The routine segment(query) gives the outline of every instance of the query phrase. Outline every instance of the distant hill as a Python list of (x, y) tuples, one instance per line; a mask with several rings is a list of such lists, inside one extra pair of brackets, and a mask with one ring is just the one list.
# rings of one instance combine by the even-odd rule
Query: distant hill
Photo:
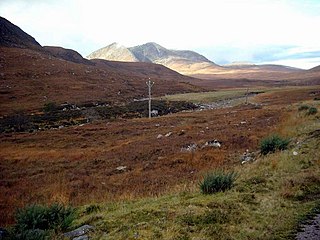
[(119, 47), (119, 44), (114, 43), (106, 47), (94, 52), (87, 57), (90, 59), (100, 59), (120, 61), (131, 62), (147, 62), (161, 64), (182, 74), (207, 79), (214, 79), (221, 78), (225, 79), (232, 78), (242, 78), (268, 80), (275, 78), (277, 78), (277, 74), (291, 73), (301, 71), (300, 69), (279, 65), (273, 65), (269, 64), (265, 65), (260, 65), (244, 63), (237, 63), (221, 66), (211, 61), (204, 56), (193, 51), (185, 50), (170, 50), (154, 42), (150, 42), (145, 44), (127, 48), (123, 46)]
[(60, 47), (46, 46), (42, 47), (50, 54), (54, 56), (55, 57), (63, 59), (67, 61), (70, 61), (75, 63), (79, 63), (92, 65), (92, 63), (88, 60), (84, 58), (77, 52), (71, 49), (67, 49)]
[(95, 51), (86, 57), (89, 59), (102, 59), (114, 61), (136, 62), (140, 62), (139, 61), (131, 51), (125, 47), (117, 43), (112, 43), (112, 44), (106, 47), (100, 49), (96, 51)]
[(36, 49), (41, 49), (41, 46), (33, 37), (26, 33), (17, 26), (13, 24), (9, 21), (6, 19), (2, 17), (0, 17), (0, 46), (7, 47), (29, 48)]
[(114, 43), (96, 51), (87, 56), (88, 59), (100, 59), (120, 61), (133, 62), (146, 62), (160, 64), (177, 71), (182, 74), (191, 74), (200, 69), (211, 67), (209, 68), (220, 69), (221, 67), (209, 60), (205, 57), (195, 52), (186, 50), (170, 50), (163, 47), (158, 44), (153, 42), (150, 42), (145, 44), (133, 47), (128, 48), (122, 47), (124, 46), (119, 47), (119, 44)]
[(147, 97), (148, 92), (146, 82), (149, 78), (156, 83), (153, 88), (153, 96), (162, 96), (166, 94), (170, 94), (201, 91), (205, 89), (191, 84), (194, 78), (182, 75), (163, 66), (151, 63), (127, 63), (98, 60), (92, 61), (83, 58), (80, 54), (73, 50), (60, 47), (43, 47), (31, 36), (5, 19), (1, 17), (0, 60), (0, 80), (6, 84), (0, 84), (0, 117), (7, 114), (11, 114), (17, 111), (36, 111), (42, 108), (45, 103), (52, 102), (59, 104), (67, 102), (78, 104), (90, 102), (107, 102), (111, 104), (120, 104)]
[(314, 71), (315, 72), (320, 71), (320, 65), (315, 67), (314, 67), (308, 70), (309, 71)]

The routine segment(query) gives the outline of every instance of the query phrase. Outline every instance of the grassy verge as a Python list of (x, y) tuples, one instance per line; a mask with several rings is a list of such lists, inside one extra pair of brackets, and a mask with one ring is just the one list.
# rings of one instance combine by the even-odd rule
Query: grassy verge
[[(292, 143), (288, 150), (267, 155), (260, 158), (252, 164), (234, 167), (239, 174), (236, 185), (232, 190), (212, 195), (202, 195), (198, 188), (160, 197), (117, 203), (109, 203), (98, 207), (86, 206), (81, 209), (82, 215), (77, 224), (89, 223), (96, 226), (97, 230), (94, 237), (98, 239), (106, 235), (110, 239), (230, 239), (286, 239), (292, 237), (297, 224), (304, 215), (319, 203), (318, 197), (320, 193), (320, 170), (319, 165), (320, 153), (319, 149), (320, 137), (319, 129), (320, 125), (317, 116), (307, 117), (300, 114), (294, 109), (294, 113), (288, 121), (287, 126), (280, 131), (292, 139)], [(91, 212), (87, 209), (96, 209)], [(292, 153), (297, 151), (297, 155)]]
[(247, 90), (245, 89), (235, 89), (237, 90), (231, 89), (233, 90), (225, 90), (209, 92), (199, 93), (189, 93), (181, 94), (169, 95), (162, 97), (162, 99), (172, 101), (185, 101), (195, 103), (208, 103), (217, 101), (222, 100), (236, 98), (245, 96)]
[[(319, 197), (320, 193), (320, 130), (319, 114), (309, 116), (298, 111), (298, 105), (291, 108), (291, 117), (279, 128), (278, 133), (292, 140), (287, 150), (279, 151), (259, 157), (255, 162), (236, 166), (232, 170), (239, 174), (233, 188), (227, 191), (209, 195), (201, 194), (197, 182), (193, 187), (158, 197), (127, 201), (85, 206), (79, 209), (80, 217), (74, 225), (91, 224), (97, 227), (92, 239), (241, 239), (293, 239), (298, 224), (308, 212), (320, 205)], [(319, 103), (311, 102), (314, 107), (319, 108)]]

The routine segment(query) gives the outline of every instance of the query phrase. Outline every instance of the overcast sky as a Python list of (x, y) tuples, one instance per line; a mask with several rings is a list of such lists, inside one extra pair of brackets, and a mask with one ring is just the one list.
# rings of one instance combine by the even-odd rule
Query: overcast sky
[(0, 15), (15, 24), (34, 37), (41, 45), (60, 46), (73, 49), (85, 56), (98, 49), (115, 42), (129, 47), (149, 42), (155, 42), (166, 48), (197, 51), (218, 64), (225, 64), (233, 62), (275, 63), (304, 68), (309, 68), (320, 65), (320, 0), (193, 0), (71, 0), (0, 0)]

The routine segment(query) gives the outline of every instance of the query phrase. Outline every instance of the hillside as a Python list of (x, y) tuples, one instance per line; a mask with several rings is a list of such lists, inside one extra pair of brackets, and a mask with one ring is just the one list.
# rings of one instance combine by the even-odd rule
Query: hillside
[(112, 43), (112, 44), (106, 47), (100, 49), (94, 52), (87, 56), (88, 59), (104, 59), (112, 61), (118, 61), (133, 62), (137, 62), (139, 61), (131, 51), (125, 47), (117, 43)]
[(282, 80), (287, 77), (288, 74), (300, 72), (304, 70), (280, 65), (275, 65), (267, 64), (263, 65), (247, 64), (233, 64), (222, 66), (216, 64), (205, 57), (193, 51), (183, 50), (170, 50), (163, 47), (156, 43), (150, 42), (145, 44), (133, 47), (127, 48), (114, 43), (106, 47), (94, 52), (87, 57), (90, 59), (100, 59), (121, 61), (130, 62), (150, 62), (163, 65), (180, 73), (203, 79), (239, 79), (262, 80)]
[(41, 45), (31, 36), (26, 33), (17, 26), (13, 24), (9, 21), (4, 18), (0, 17), (0, 46), (5, 47), (9, 47), (28, 48), (37, 49), (37, 50), (41, 49)]
[(61, 47), (45, 46), (44, 45), (43, 49), (53, 56), (59, 58), (64, 59), (64, 60), (76, 63), (91, 65), (93, 65), (89, 60), (85, 59), (77, 52), (71, 49), (66, 49)]
[(54, 102), (58, 104), (67, 102), (72, 103), (83, 103), (100, 101), (115, 104), (133, 101), (133, 99), (147, 97), (146, 79), (150, 78), (156, 83), (153, 89), (153, 95), (157, 96), (179, 92), (200, 91), (203, 89), (190, 84), (192, 78), (183, 76), (173, 71), (151, 63), (147, 65), (143, 63), (128, 64), (106, 63), (102, 64), (84, 59), (80, 54), (73, 50), (59, 47), (42, 47), (29, 35), (8, 21), (2, 18), (1, 22), (0, 69), (1, 73), (0, 78), (1, 82), (0, 91), (0, 103), (1, 115), (10, 114), (19, 111), (33, 111), (41, 109), (46, 103)]
[[(136, 62), (148, 62), (160, 64), (165, 66), (178, 72), (182, 74), (190, 74), (198, 71), (201, 69), (209, 68), (218, 70), (223, 68), (214, 63), (203, 56), (195, 52), (186, 50), (170, 50), (163, 47), (156, 43), (150, 42), (145, 44), (133, 47), (127, 48), (123, 47), (119, 48), (117, 44), (112, 44), (106, 47), (94, 52), (87, 57), (89, 59), (93, 59), (93, 58), (109, 60)], [(130, 52), (131, 60), (127, 57)]]

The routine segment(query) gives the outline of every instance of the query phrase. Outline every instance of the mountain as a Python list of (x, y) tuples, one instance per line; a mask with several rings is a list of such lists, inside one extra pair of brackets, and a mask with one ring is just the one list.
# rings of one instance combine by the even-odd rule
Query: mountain
[(165, 66), (178, 72), (182, 74), (192, 74), (196, 72), (201, 69), (207, 68), (220, 69), (221, 67), (217, 65), (213, 62), (209, 60), (205, 57), (195, 52), (186, 50), (170, 50), (165, 48), (158, 44), (153, 42), (150, 42), (145, 44), (133, 47), (127, 48), (123, 46), (119, 47), (119, 44), (114, 43), (104, 48), (98, 50), (90, 54), (87, 58), (90, 59), (100, 59), (120, 61), (135, 62), (146, 62), (160, 64)]
[(94, 52), (87, 56), (88, 59), (104, 59), (114, 61), (136, 62), (138, 62), (139, 61), (131, 51), (125, 47), (117, 43), (112, 43), (112, 44), (106, 47), (100, 49)]
[(149, 62), (163, 65), (180, 73), (198, 78), (207, 79), (236, 79), (241, 78), (267, 80), (277, 79), (284, 74), (289, 73), (293, 73), (302, 70), (280, 65), (259, 65), (244, 63), (236, 63), (220, 66), (211, 61), (202, 55), (193, 51), (185, 50), (173, 50), (167, 49), (156, 43), (150, 42), (145, 44), (127, 48), (123, 46), (119, 47), (119, 44), (114, 43), (106, 47), (94, 52), (87, 57), (90, 59), (100, 59), (133, 62)]
[(151, 63), (127, 63), (98, 60), (92, 61), (83, 58), (80, 54), (73, 50), (60, 47), (43, 47), (31, 36), (1, 17), (0, 60), (0, 82), (4, 83), (0, 85), (0, 117), (12, 114), (18, 111), (25, 111), (36, 112), (43, 108), (44, 104), (52, 102), (59, 104), (67, 102), (76, 104), (100, 102), (107, 102), (111, 104), (120, 104), (147, 97), (148, 93), (146, 84), (146, 80), (150, 78), (155, 82), (153, 89), (153, 96), (162, 96), (166, 94), (171, 94), (188, 92), (203, 91), (201, 87), (190, 84), (195, 78), (182, 75), (163, 66)]
[(9, 21), (6, 19), (2, 17), (0, 17), (0, 46), (7, 47), (29, 48), (36, 49), (41, 49), (41, 46), (33, 37), (26, 33), (17, 26), (13, 24)]

